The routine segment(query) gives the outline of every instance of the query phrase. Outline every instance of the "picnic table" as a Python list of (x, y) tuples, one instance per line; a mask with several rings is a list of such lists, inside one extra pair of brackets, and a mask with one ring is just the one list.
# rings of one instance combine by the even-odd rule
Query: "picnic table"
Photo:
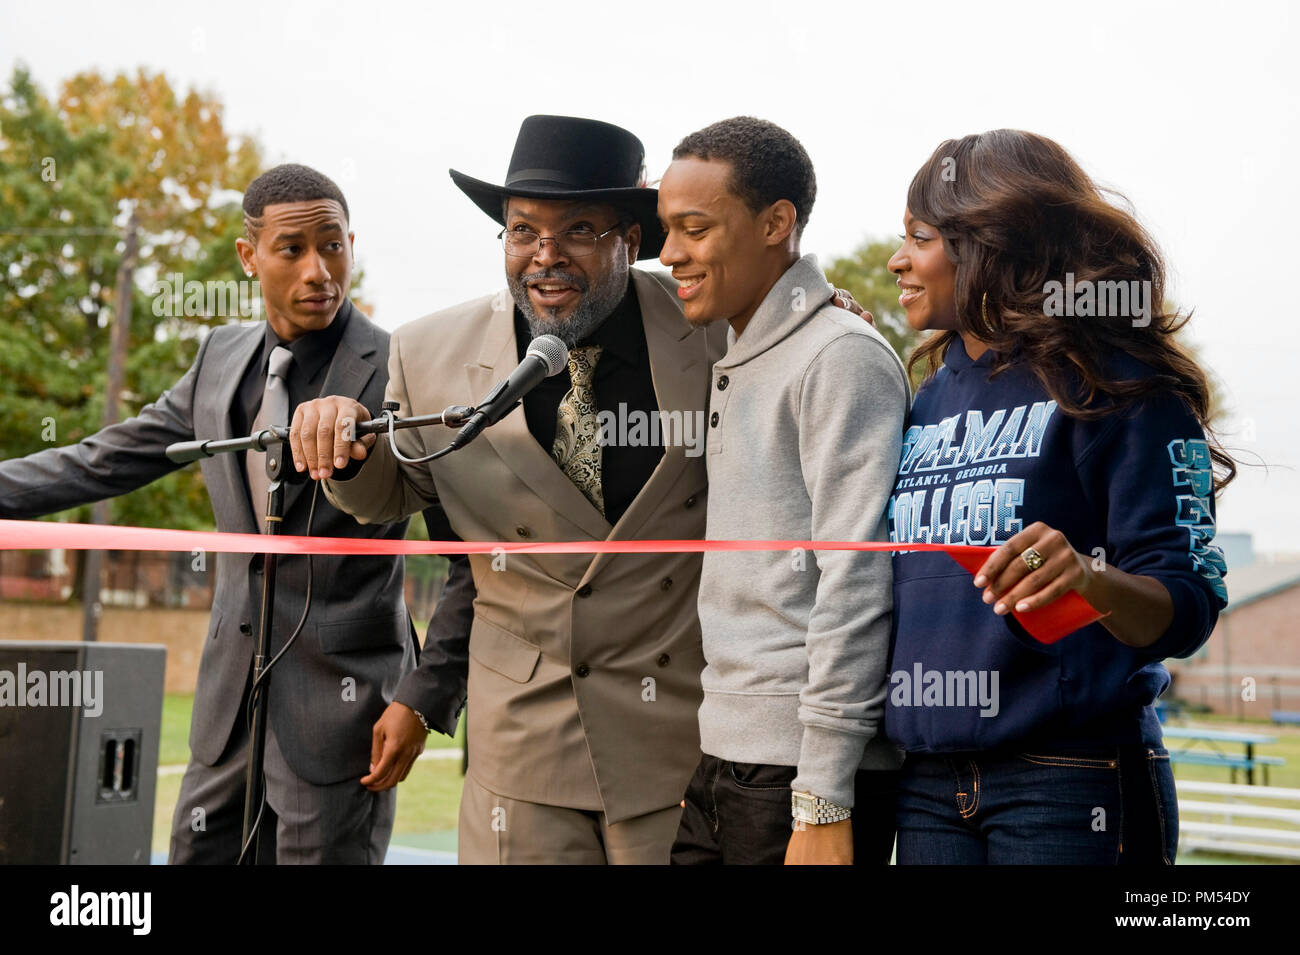
[[(1262, 766), (1266, 785), (1269, 765), (1283, 765), (1285, 761), (1279, 757), (1255, 755), (1255, 746), (1277, 742), (1277, 736), (1253, 731), (1223, 730), (1187, 726), (1177, 727), (1164, 726), (1161, 731), (1166, 740), (1172, 739), (1187, 740), (1187, 746), (1177, 750), (1170, 748), (1171, 761), (1227, 767), (1234, 782), (1236, 770), (1241, 768), (1245, 772), (1247, 784), (1253, 785), (1255, 766)], [(1237, 744), (1244, 747), (1244, 756), (1226, 752), (1220, 748), (1220, 744)], [(1193, 749), (1199, 743), (1207, 743), (1208, 750)]]

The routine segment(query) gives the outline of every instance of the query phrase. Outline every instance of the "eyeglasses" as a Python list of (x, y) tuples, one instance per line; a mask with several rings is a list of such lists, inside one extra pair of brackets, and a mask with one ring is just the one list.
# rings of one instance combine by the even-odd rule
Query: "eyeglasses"
[(496, 237), (502, 241), (506, 254), (518, 257), (530, 257), (536, 254), (544, 240), (555, 241), (559, 253), (566, 257), (580, 257), (592, 254), (600, 240), (623, 227), (626, 222), (620, 221), (604, 232), (597, 234), (587, 229), (580, 229), (563, 232), (553, 236), (543, 236), (531, 230), (521, 229), (512, 230), (504, 229)]

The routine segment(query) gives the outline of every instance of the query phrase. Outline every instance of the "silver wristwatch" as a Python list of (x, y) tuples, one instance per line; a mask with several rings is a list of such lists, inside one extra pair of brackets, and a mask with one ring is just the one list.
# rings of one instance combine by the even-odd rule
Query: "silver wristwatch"
[(805, 792), (792, 792), (792, 813), (794, 820), (811, 825), (819, 825), (839, 822), (850, 818), (853, 810), (832, 803), (825, 799)]

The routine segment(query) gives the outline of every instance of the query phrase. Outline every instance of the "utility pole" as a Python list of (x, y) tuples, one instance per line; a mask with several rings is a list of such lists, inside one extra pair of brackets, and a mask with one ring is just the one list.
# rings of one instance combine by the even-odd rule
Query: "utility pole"
[[(134, 208), (126, 227), (124, 254), (116, 275), (116, 303), (107, 370), (107, 381), (102, 428), (118, 423), (118, 396), (123, 389), (132, 313), (133, 278), (138, 256), (138, 221)], [(97, 641), (98, 624), (102, 609), (99, 599), (102, 587), (103, 551), (86, 551), (83, 563), (83, 642)], [(93, 505), (91, 524), (109, 524), (109, 506), (106, 500)]]

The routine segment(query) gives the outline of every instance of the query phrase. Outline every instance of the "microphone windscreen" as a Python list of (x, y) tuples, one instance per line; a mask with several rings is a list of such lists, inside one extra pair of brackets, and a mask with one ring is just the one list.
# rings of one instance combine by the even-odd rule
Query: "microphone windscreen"
[(527, 350), (527, 355), (535, 355), (542, 360), (546, 368), (546, 373), (548, 377), (558, 374), (567, 364), (568, 349), (562, 340), (553, 335), (542, 335), (532, 340)]

